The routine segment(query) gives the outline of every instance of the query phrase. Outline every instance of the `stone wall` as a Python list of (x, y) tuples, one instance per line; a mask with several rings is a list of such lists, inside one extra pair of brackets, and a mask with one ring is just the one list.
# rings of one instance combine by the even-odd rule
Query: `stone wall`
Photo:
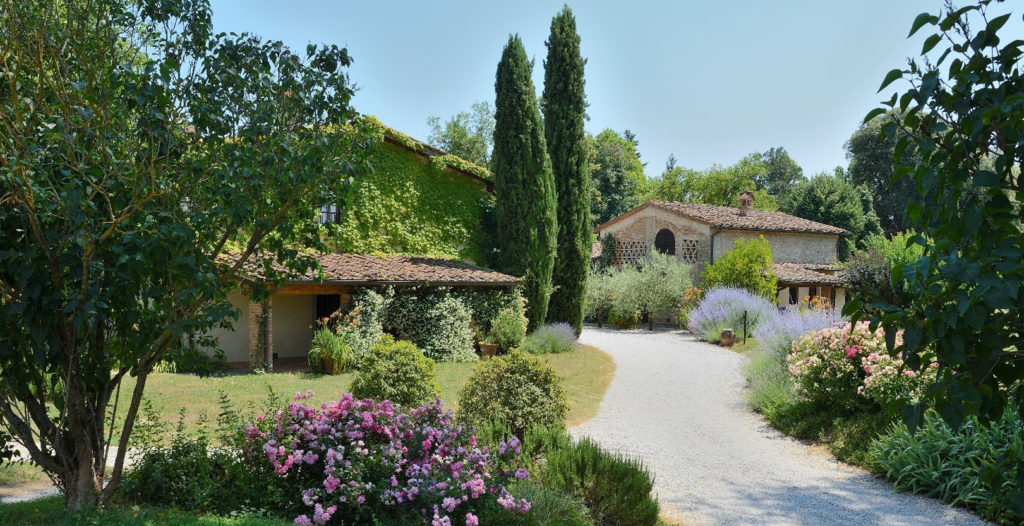
[(774, 262), (778, 262), (831, 264), (837, 262), (837, 244), (838, 236), (832, 235), (776, 232), (722, 231), (715, 235), (714, 244), (714, 254), (715, 260), (732, 249), (737, 239), (756, 239), (762, 235), (771, 245)]
[(619, 245), (618, 253), (628, 251), (631, 259), (638, 255), (638, 249), (645, 253), (653, 249), (656, 235), (662, 229), (669, 229), (675, 235), (675, 254), (680, 259), (692, 253), (685, 249), (696, 243), (696, 250), (693, 262), (708, 262), (711, 256), (710, 239), (710, 230), (708, 226), (679, 216), (671, 212), (656, 208), (650, 207), (638, 211), (632, 215), (600, 231), (599, 235), (610, 233), (614, 235)]

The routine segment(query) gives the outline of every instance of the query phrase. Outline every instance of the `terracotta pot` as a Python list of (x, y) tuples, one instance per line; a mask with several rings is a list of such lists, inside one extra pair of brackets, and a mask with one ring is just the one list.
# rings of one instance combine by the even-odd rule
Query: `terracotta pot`
[(321, 359), (323, 371), (326, 374), (330, 374), (332, 375), (340, 373), (340, 364), (336, 364), (332, 358), (325, 357)]
[(481, 355), (485, 358), (489, 358), (495, 356), (499, 347), (497, 343), (492, 343), (480, 342), (479, 344)]
[(734, 344), (735, 340), (735, 333), (733, 329), (724, 329), (721, 334), (720, 344), (723, 346), (730, 347)]

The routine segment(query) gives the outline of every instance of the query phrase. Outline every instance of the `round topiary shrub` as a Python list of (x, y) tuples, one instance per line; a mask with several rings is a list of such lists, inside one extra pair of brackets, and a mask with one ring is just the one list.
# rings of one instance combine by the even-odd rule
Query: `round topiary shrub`
[(385, 337), (364, 356), (360, 368), (352, 384), (352, 393), (357, 399), (370, 398), (378, 400), (389, 400), (394, 403), (405, 406), (417, 406), (422, 405), (440, 396), (440, 389), (434, 370), (434, 362), (423, 354), (413, 343), (406, 341), (395, 341), (389, 337)]
[(502, 351), (508, 351), (520, 345), (525, 337), (528, 322), (521, 305), (518, 308), (514, 307), (508, 307), (500, 310), (491, 322), (491, 328), (489, 334), (490, 340), (498, 345)]
[(484, 361), (475, 368), (470, 378), (459, 394), (460, 417), (474, 424), (479, 424), (496, 420), (504, 422), (517, 437), (526, 429), (536, 425), (564, 425), (567, 408), (566, 397), (558, 376), (551, 367), (540, 359), (522, 351), (514, 350), (507, 355)]

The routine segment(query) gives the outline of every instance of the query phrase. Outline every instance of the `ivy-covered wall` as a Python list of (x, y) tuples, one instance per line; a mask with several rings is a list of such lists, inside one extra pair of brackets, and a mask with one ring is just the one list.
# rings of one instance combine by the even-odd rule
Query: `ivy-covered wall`
[[(417, 152), (427, 151), (423, 144), (385, 127), (371, 117), (365, 117), (362, 122), (376, 131), (370, 161), (373, 171), (356, 180), (342, 205), (340, 224), (328, 226), (328, 239), (332, 249), (343, 252), (360, 253), (399, 253), (460, 259), (483, 263), (481, 224), (482, 210), (494, 198), (487, 191), (485, 182), (454, 170), (453, 167), (471, 172), (484, 179), (491, 177), (485, 169), (451, 155), (425, 156)], [(403, 145), (391, 143), (384, 139), (385, 134)]]

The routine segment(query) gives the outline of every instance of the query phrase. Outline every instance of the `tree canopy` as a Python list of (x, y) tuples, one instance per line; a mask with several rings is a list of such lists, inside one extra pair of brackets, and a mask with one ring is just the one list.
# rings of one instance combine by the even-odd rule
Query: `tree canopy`
[(878, 219), (873, 210), (870, 196), (865, 187), (857, 187), (840, 176), (825, 174), (819, 174), (813, 178), (794, 184), (784, 202), (783, 211), (792, 215), (845, 229), (851, 232), (850, 236), (841, 236), (838, 245), (838, 256), (841, 261), (846, 260), (855, 249), (864, 246), (864, 240), (870, 235), (881, 232)]
[(588, 136), (590, 157), (589, 164), (591, 170), (592, 194), (591, 216), (595, 226), (603, 223), (643, 203), (647, 181), (643, 166), (636, 151), (635, 134), (630, 140), (610, 129), (605, 129), (596, 136)]
[(432, 129), (427, 140), (429, 144), (456, 156), (484, 167), (488, 166), (490, 158), (495, 124), (494, 111), (490, 103), (482, 100), (472, 104), (470, 111), (459, 112), (446, 121), (442, 123), (440, 117), (432, 116), (428, 118), (427, 123)]
[(706, 290), (718, 287), (732, 287), (744, 289), (752, 293), (774, 301), (777, 293), (777, 279), (773, 271), (774, 263), (770, 243), (761, 235), (758, 239), (737, 239), (732, 250), (728, 251), (712, 263), (705, 267), (701, 275), (701, 286)]
[[(742, 159), (734, 165), (727, 167), (715, 165), (706, 170), (695, 170), (676, 166), (674, 157), (670, 158), (665, 170), (660, 178), (652, 180), (647, 195), (649, 199), (706, 204), (735, 207), (740, 192), (757, 188), (756, 178), (763, 178), (768, 168), (759, 154), (751, 154)], [(775, 198), (764, 189), (755, 190), (754, 208), (764, 210), (777, 210), (778, 206)]]
[(906, 148), (898, 159), (894, 159), (896, 137), (883, 135), (883, 127), (894, 119), (899, 119), (900, 113), (895, 111), (887, 114), (878, 116), (864, 123), (854, 132), (846, 143), (847, 157), (849, 161), (847, 176), (855, 185), (862, 185), (868, 189), (884, 233), (891, 235), (907, 228), (910, 224), (904, 213), (905, 205), (911, 201), (920, 201), (922, 198), (912, 180), (905, 178), (893, 179), (896, 164), (910, 164), (913, 158), (913, 148)]
[[(272, 280), (282, 276), (271, 263), (299, 272), (316, 264), (294, 246), (322, 247), (314, 215), (365, 168), (359, 157), (365, 140), (345, 124), (354, 114), (348, 103), (353, 93), (345, 71), (352, 61), (344, 48), (310, 45), (301, 53), (251, 35), (212, 35), (210, 6), (204, 1), (44, 1), (8, 3), (0, 13), (0, 34), (5, 35), (0, 103), (0, 267), (0, 419), (38, 465), (55, 479), (69, 507), (83, 508), (107, 501), (119, 487), (130, 436), (150, 371), (163, 356), (185, 338), (226, 324), (233, 313), (226, 295), (239, 281), (241, 268), (262, 253), (263, 269)], [(108, 432), (117, 448), (112, 470), (107, 468)], [(119, 389), (127, 374), (137, 378), (129, 394)], [(229, 247), (236, 249), (233, 259), (223, 259)]]
[(803, 170), (783, 147), (773, 147), (758, 156), (764, 166), (764, 171), (753, 176), (756, 189), (763, 190), (781, 200), (786, 196), (792, 185), (804, 179)]

